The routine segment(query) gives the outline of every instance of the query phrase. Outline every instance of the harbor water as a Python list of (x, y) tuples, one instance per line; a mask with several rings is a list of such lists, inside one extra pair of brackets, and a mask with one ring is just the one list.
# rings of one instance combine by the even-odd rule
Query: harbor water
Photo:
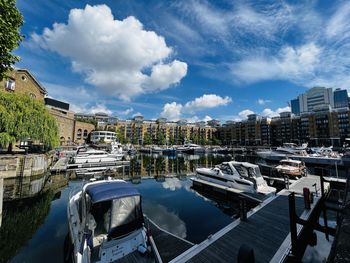
[[(239, 214), (239, 205), (238, 200), (228, 200), (216, 193), (202, 192), (192, 187), (192, 182), (189, 175), (198, 167), (211, 167), (224, 161), (231, 160), (231, 156), (214, 155), (204, 156), (179, 156), (175, 159), (162, 156), (138, 155), (130, 162), (130, 166), (122, 168), (116, 175), (117, 178), (129, 179), (141, 193), (143, 210), (146, 215), (162, 228), (180, 237), (197, 244), (235, 220)], [(70, 196), (81, 188), (89, 180), (85, 179), (68, 180), (66, 175), (51, 175), (49, 182), (58, 182), (59, 187), (49, 187), (37, 196), (25, 200), (6, 202), (4, 206), (2, 227), (0, 229), (0, 262), (64, 262), (64, 241), (68, 231), (66, 208)], [(315, 258), (315, 249), (311, 249), (306, 254), (306, 262), (312, 262)], [(318, 245), (330, 247), (330, 243), (322, 243), (320, 239)], [(256, 204), (249, 204), (250, 209)], [(323, 255), (316, 255), (323, 259)]]

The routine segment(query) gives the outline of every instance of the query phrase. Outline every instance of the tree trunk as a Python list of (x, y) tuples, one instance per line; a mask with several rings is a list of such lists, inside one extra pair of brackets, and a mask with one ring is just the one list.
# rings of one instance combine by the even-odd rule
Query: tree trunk
[(11, 154), (12, 152), (13, 144), (11, 143), (9, 143), (8, 149), (8, 153)]

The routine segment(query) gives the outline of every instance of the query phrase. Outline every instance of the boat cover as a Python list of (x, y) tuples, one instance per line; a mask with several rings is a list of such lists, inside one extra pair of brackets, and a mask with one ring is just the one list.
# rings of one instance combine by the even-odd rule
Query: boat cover
[(140, 196), (140, 194), (136, 188), (129, 183), (121, 181), (104, 181), (104, 182), (93, 184), (86, 186), (85, 192), (90, 196), (92, 204), (93, 203), (95, 203), (105, 201), (112, 200), (125, 197), (134, 196)]

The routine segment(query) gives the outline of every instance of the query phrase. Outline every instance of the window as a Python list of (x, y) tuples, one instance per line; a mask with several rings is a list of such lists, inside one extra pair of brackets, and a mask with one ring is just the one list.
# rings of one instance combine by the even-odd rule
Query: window
[(24, 75), (22, 75), (21, 78), (24, 82), (25, 81), (27, 80), (27, 77)]
[(82, 130), (80, 129), (78, 129), (77, 134), (77, 139), (80, 140), (82, 135)]
[(29, 93), (29, 96), (33, 99), (37, 98), (35, 97), (37, 96), (33, 93)]
[(15, 79), (11, 78), (9, 79), (5, 82), (5, 89), (9, 91), (14, 91), (15, 89)]
[(85, 138), (88, 136), (88, 132), (85, 128), (83, 135), (84, 139)]

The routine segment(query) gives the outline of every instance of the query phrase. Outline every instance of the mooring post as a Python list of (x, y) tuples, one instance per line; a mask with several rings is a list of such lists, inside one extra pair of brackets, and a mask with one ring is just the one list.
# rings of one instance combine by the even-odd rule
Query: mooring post
[(289, 205), (290, 226), (291, 239), (292, 249), (292, 253), (295, 257), (296, 256), (298, 252), (297, 241), (297, 224), (295, 204), (295, 193), (293, 192), (288, 195)]
[(240, 198), (240, 217), (241, 221), (247, 221), (247, 215), (246, 200), (244, 198)]
[(289, 190), (289, 178), (287, 175), (284, 177), (285, 189)]

